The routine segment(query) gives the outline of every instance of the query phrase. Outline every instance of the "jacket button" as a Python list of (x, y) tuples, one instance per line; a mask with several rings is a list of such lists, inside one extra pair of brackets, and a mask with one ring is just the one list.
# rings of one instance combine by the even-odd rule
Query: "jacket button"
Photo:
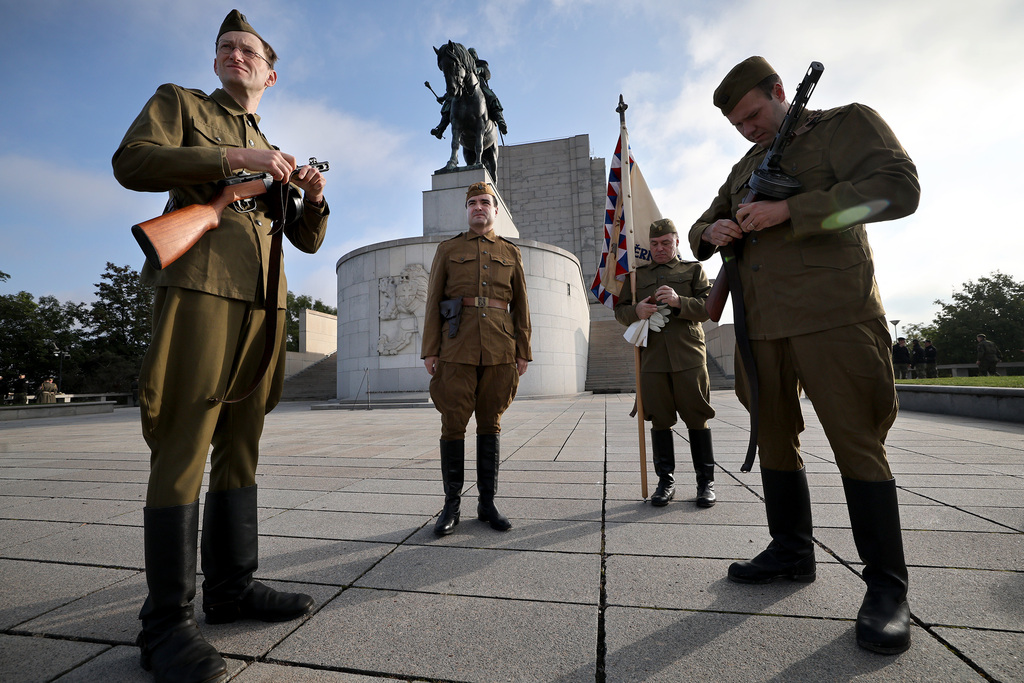
[(254, 141), (250, 139), (248, 142), (250, 147), (254, 146)]
[(487, 284), (487, 282), (482, 282), (482, 286), (486, 286)]
[(755, 272), (759, 271), (761, 266), (759, 265), (754, 265), (753, 267), (752, 265), (752, 270)]
[(752, 237), (754, 238), (751, 238), (751, 244), (756, 244), (758, 243), (758, 239), (756, 237)]
[(256, 223), (258, 226), (262, 226), (262, 221), (258, 220), (257, 219)]
[(487, 314), (486, 313), (482, 313), (481, 316), (485, 318), (487, 317)]
[(487, 265), (483, 265), (483, 269), (487, 269), (490, 267)]

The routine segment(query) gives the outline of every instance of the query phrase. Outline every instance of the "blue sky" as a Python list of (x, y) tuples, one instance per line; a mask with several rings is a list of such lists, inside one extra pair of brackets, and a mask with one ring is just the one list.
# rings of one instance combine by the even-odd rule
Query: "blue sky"
[[(314, 155), (332, 162), (326, 193), (333, 209), (327, 240), (317, 256), (285, 252), (291, 290), (335, 302), (335, 263), (346, 253), (365, 244), (422, 234), (422, 192), (430, 188), (430, 174), (447, 160), (449, 143), (429, 136), (440, 110), (422, 82), (444, 87), (431, 48), (451, 39), (475, 47), (492, 68), (492, 85), (506, 109), (508, 145), (589, 133), (593, 156), (610, 158), (618, 131), (617, 98), (624, 94), (633, 152), (664, 214), (686, 227), (698, 217), (747, 145), (711, 105), (711, 92), (732, 65), (751, 54), (762, 54), (777, 68), (791, 93), (813, 59), (826, 65), (811, 108), (861, 101), (882, 113), (918, 165), (923, 188), (921, 209), (910, 218), (869, 228), (880, 288), (890, 318), (925, 323), (960, 284), (998, 270), (1024, 280), (1024, 229), (1016, 211), (1024, 155), (1024, 129), (1016, 119), (1024, 107), (1019, 48), (1024, 42), (1024, 4), (1007, 0), (952, 1), (810, 0), (696, 2), (684, 0), (506, 0), (500, 4), (456, 1), (296, 2), (241, 1), (0, 0), (0, 62), (6, 67), (0, 102), (0, 267), (12, 276), (0, 293), (25, 292), (89, 302), (107, 261), (141, 268), (143, 258), (128, 228), (159, 213), (165, 196), (124, 191), (111, 176), (110, 158), (128, 126), (158, 85), (167, 81), (212, 92), (219, 84), (212, 70), (214, 36), (225, 13), (237, 6), (281, 55), (278, 84), (265, 94), (259, 110), (269, 140), (301, 159)], [(720, 266), (717, 257), (704, 265), (712, 277)]]

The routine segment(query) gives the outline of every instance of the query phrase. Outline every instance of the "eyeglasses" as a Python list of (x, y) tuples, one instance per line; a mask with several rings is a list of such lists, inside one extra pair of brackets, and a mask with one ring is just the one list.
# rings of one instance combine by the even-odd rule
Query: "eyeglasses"
[(249, 47), (242, 45), (235, 45), (228, 43), (222, 43), (217, 46), (217, 52), (219, 56), (226, 57), (232, 54), (236, 49), (240, 51), (243, 57), (249, 61), (254, 61), (258, 59), (262, 60), (270, 66), (272, 66), (267, 58)]

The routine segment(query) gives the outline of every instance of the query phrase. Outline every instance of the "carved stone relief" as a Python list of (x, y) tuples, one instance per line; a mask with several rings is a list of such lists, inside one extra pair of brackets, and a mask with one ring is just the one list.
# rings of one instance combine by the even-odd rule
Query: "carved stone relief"
[(419, 322), (422, 317), (427, 296), (428, 274), (421, 264), (409, 264), (397, 275), (379, 278), (379, 325), (380, 333), (377, 347), (379, 355), (389, 356), (408, 351), (407, 347), (414, 341), (419, 330)]

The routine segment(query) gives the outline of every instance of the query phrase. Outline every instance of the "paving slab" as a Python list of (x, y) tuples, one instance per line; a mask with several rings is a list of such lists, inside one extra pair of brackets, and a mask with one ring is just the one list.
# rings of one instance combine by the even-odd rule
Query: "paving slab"
[[(432, 410), (322, 411), (307, 403), (285, 403), (267, 417), (259, 475), (260, 564), (255, 576), (278, 589), (307, 591), (317, 602), (313, 615), (291, 622), (206, 625), (201, 616), (202, 574), (196, 576), (200, 629), (228, 661), (232, 680), (247, 683), (284, 680), (311, 683), (518, 681), (1024, 681), (1024, 425), (914, 413), (900, 414), (886, 442), (896, 478), (910, 575), (913, 647), (897, 657), (878, 656), (855, 645), (854, 621), (864, 589), (839, 472), (819, 423), (805, 400), (803, 454), (811, 488), (818, 565), (815, 583), (732, 584), (725, 577), (730, 562), (754, 556), (769, 542), (759, 470), (741, 474), (749, 418), (730, 391), (713, 391), (717, 505), (697, 509), (693, 473), (680, 456), (675, 501), (658, 509), (641, 497), (636, 425), (630, 395), (596, 395), (516, 401), (504, 417), (498, 505), (514, 522), (510, 532), (497, 532), (475, 518), (474, 423), (470, 423), (462, 518), (452, 535), (438, 539), (432, 527), (443, 504), (438, 448), (439, 416)], [(138, 665), (138, 613), (145, 595), (141, 530), (149, 456), (139, 432), (139, 409), (120, 408), (109, 414), (43, 418), (0, 425), (0, 681), (153, 681)], [(676, 425), (676, 453), (688, 453), (686, 428)], [(657, 485), (646, 442), (649, 493)]]

